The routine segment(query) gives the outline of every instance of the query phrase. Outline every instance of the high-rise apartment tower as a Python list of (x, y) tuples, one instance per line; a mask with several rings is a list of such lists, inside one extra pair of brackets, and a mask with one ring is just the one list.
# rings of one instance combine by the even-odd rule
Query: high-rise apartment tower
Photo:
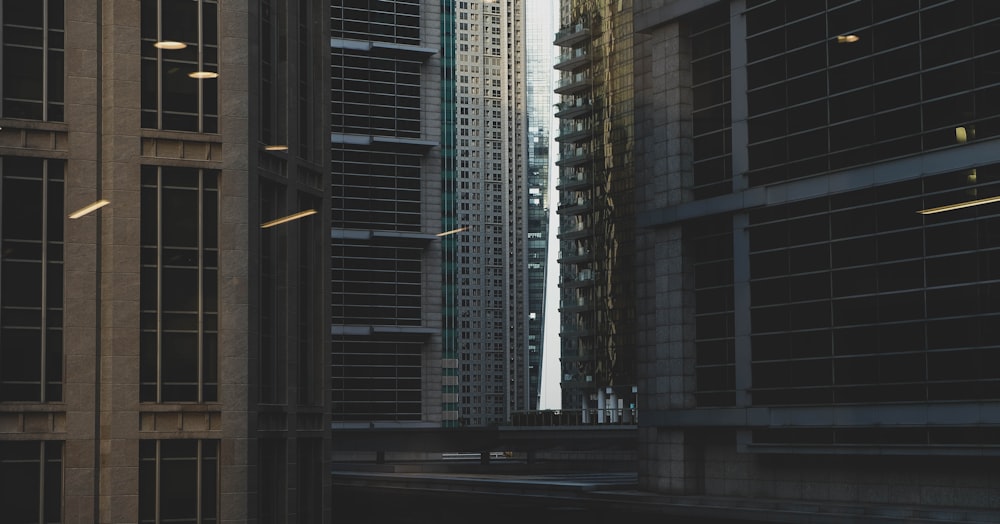
[(461, 0), (453, 3), (454, 13), (451, 70), (454, 89), (446, 106), (453, 121), (453, 134), (445, 140), (454, 140), (449, 161), (453, 163), (445, 219), (461, 229), (452, 239), (453, 251), (446, 253), (448, 291), (454, 301), (448, 351), (458, 360), (459, 424), (476, 426), (506, 421), (512, 412), (529, 409), (537, 400), (537, 380), (530, 380), (531, 362), (528, 345), (528, 223), (527, 134), (523, 2), (494, 2), (479, 0)]
[(559, 214), (560, 314), (562, 407), (581, 411), (585, 419), (631, 415), (629, 408), (634, 402), (635, 387), (634, 219), (632, 152), (634, 140), (634, 119), (632, 85), (632, 1), (608, 3), (590, 0), (562, 0), (561, 5), (561, 26), (554, 43), (564, 49), (555, 66), (562, 74), (555, 92), (561, 96), (556, 115), (560, 119), (558, 169)]

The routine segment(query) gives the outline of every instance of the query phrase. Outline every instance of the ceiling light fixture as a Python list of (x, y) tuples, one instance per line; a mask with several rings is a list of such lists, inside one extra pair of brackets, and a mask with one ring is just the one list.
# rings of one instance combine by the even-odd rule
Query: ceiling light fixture
[(206, 71), (196, 71), (188, 74), (189, 77), (197, 79), (213, 79), (218, 77), (220, 75), (216, 72)]
[(835, 38), (837, 43), (853, 43), (859, 41), (859, 36), (854, 34), (850, 34), (846, 35), (839, 35)]
[(107, 200), (101, 199), (75, 211), (68, 215), (68, 218), (73, 219), (77, 219), (103, 207), (111, 203)]
[(1000, 202), (1000, 196), (991, 197), (954, 204), (932, 208), (917, 211), (917, 213), (925, 215), (932, 214), (959, 209), (996, 202)]
[(260, 228), (269, 228), (281, 224), (299, 219), (308, 216), (318, 213), (313, 209), (309, 209), (283, 217), (261, 224)]
[(168, 50), (177, 50), (186, 48), (187, 44), (182, 42), (176, 41), (171, 41), (165, 40), (153, 43), (154, 47), (161, 49)]
[(278, 144), (274, 144), (272, 145), (265, 145), (264, 148), (267, 151), (285, 151), (289, 150), (287, 145)]

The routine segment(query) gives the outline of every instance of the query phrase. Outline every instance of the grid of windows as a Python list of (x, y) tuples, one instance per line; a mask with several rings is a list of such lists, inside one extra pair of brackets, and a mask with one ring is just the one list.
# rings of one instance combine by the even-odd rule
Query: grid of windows
[(1000, 210), (993, 204), (928, 215), (917, 214), (918, 210), (1000, 194), (1000, 165), (991, 165), (793, 204), (771, 207), (750, 213), (750, 246), (753, 404), (821, 404), (1000, 399), (1000, 332), (997, 328), (1000, 290)]
[(420, 62), (401, 58), (383, 58), (339, 48), (331, 56), (332, 87), (331, 124), (337, 133), (350, 133), (367, 135), (394, 136), (408, 138), (421, 138)]
[(218, 181), (216, 172), (189, 168), (142, 166), (141, 190), (140, 371), (140, 400), (146, 402), (213, 402), (218, 398)]
[(63, 288), (64, 161), (17, 157), (3, 157), (0, 161), (0, 192), (2, 196), (2, 213), (0, 217), (0, 236), (2, 255), (0, 262), (0, 401), (28, 401), (41, 402), (62, 401), (63, 360), (62, 342)]
[[(171, 1), (167, 0), (141, 0), (141, 125), (145, 128), (216, 133), (218, 129), (218, 98), (217, 81), (211, 77), (198, 77), (197, 73), (218, 73), (218, 9), (216, 0)], [(162, 41), (180, 42), (186, 46), (181, 49), (161, 49), (153, 45)]]
[(344, 228), (385, 230), (417, 232), (421, 230), (421, 169), (422, 157), (418, 155), (351, 150), (334, 148), (333, 153), (333, 171), (332, 219), (335, 223)]
[(3, 43), (0, 53), (2, 73), (0, 117), (13, 118), (52, 121), (62, 121), (64, 116), (64, 0), (38, 0), (27, 2), (3, 1), (0, 16), (0, 39)]
[(704, 219), (684, 226), (685, 248), (692, 250), (694, 280), (695, 316), (695, 350), (696, 401), (699, 406), (732, 406), (735, 401), (735, 345), (733, 282), (733, 248), (732, 219), (726, 215)]
[(338, 243), (332, 246), (332, 280), (333, 320), (335, 324), (388, 325), (421, 325), (422, 319), (421, 312), (422, 248), (342, 244)]
[(1000, 76), (995, 65), (1000, 58), (1000, 43), (995, 36), (1000, 17), (1000, 3), (986, 0), (932, 2), (913, 0), (886, 2), (867, 0), (826, 7), (823, 2), (748, 2), (746, 17), (747, 29), (750, 185), (761, 185), (927, 151), (1000, 134)]
[(63, 467), (62, 463), (63, 441), (0, 441), (0, 508), (2, 508), (2, 521), (8, 524), (57, 524), (63, 522), (62, 502)]
[(154, 524), (167, 522), (179, 524), (209, 524), (217, 522), (218, 509), (219, 471), (218, 457), (219, 442), (215, 440), (178, 439), (174, 440), (139, 440), (139, 524)]
[(422, 343), (386, 337), (362, 337), (336, 336), (333, 343), (333, 419), (338, 421), (403, 420), (421, 420), (422, 379)]
[(720, 2), (698, 13), (690, 19), (691, 66), (693, 102), (694, 175), (693, 194), (695, 198), (702, 198), (731, 192), (732, 168), (730, 44), (729, 5), (725, 2)]
[(335, 0), (332, 4), (332, 37), (413, 45), (420, 45), (420, 0)]

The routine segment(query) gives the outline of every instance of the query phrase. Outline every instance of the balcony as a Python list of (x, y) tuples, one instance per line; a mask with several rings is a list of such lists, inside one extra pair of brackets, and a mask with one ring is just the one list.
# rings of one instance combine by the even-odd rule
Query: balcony
[(571, 101), (567, 101), (557, 104), (557, 111), (554, 115), (560, 119), (575, 119), (587, 117), (593, 112), (594, 106), (589, 98), (576, 98)]
[(590, 64), (589, 56), (585, 48), (580, 47), (569, 50), (560, 54), (554, 67), (558, 70), (567, 71), (572, 71)]
[(593, 305), (593, 300), (585, 297), (575, 297), (561, 300), (559, 312), (570, 313), (591, 310)]
[(591, 249), (581, 247), (574, 251), (564, 252), (560, 252), (557, 262), (560, 264), (564, 264), (568, 265), (579, 264), (589, 262), (593, 259)]
[(591, 154), (589, 148), (585, 147), (577, 147), (573, 148), (565, 148), (560, 151), (560, 160), (556, 162), (556, 165), (560, 167), (571, 167), (585, 164), (591, 160)]
[(595, 277), (594, 269), (583, 269), (572, 275), (562, 275), (561, 280), (560, 287), (564, 289), (583, 288), (593, 284)]
[(557, 191), (569, 191), (591, 188), (591, 178), (589, 174), (580, 169), (563, 170), (562, 176), (558, 178)]
[(585, 122), (579, 121), (574, 124), (564, 125), (560, 127), (560, 135), (556, 137), (556, 141), (562, 143), (575, 143), (590, 139), (593, 134), (593, 128), (585, 124)]
[(580, 22), (574, 25), (561, 28), (559, 32), (555, 36), (553, 44), (557, 46), (568, 47), (581, 42), (585, 41), (590, 38), (591, 32), (588, 26), (584, 22)]
[(567, 95), (575, 93), (582, 92), (589, 90), (591, 86), (591, 77), (585, 72), (580, 72), (561, 79), (555, 90), (555, 93), (563, 95)]
[(591, 231), (582, 221), (577, 221), (567, 225), (563, 225), (560, 230), (558, 238), (562, 240), (571, 240), (584, 238), (590, 235)]
[(574, 200), (569, 200), (565, 202), (560, 202), (557, 210), (557, 214), (564, 215), (574, 215), (584, 213), (590, 211), (592, 208), (592, 203), (590, 199), (579, 198)]

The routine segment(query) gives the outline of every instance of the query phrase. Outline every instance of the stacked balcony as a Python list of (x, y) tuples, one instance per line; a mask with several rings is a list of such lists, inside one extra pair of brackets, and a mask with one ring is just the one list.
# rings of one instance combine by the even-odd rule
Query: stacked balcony
[(564, 48), (554, 68), (562, 72), (562, 79), (555, 92), (563, 97), (555, 115), (560, 119), (560, 129), (556, 140), (559, 144), (559, 180), (556, 188), (560, 196), (557, 212), (560, 217), (559, 239), (563, 250), (559, 257), (560, 269), (561, 359), (563, 388), (580, 390), (592, 386), (596, 367), (594, 356), (595, 339), (594, 322), (598, 302), (592, 245), (595, 225), (594, 218), (594, 166), (601, 162), (594, 154), (596, 104), (594, 99), (595, 79), (592, 70), (591, 42), (593, 35), (588, 23), (583, 21), (563, 28), (556, 36), (555, 44)]

